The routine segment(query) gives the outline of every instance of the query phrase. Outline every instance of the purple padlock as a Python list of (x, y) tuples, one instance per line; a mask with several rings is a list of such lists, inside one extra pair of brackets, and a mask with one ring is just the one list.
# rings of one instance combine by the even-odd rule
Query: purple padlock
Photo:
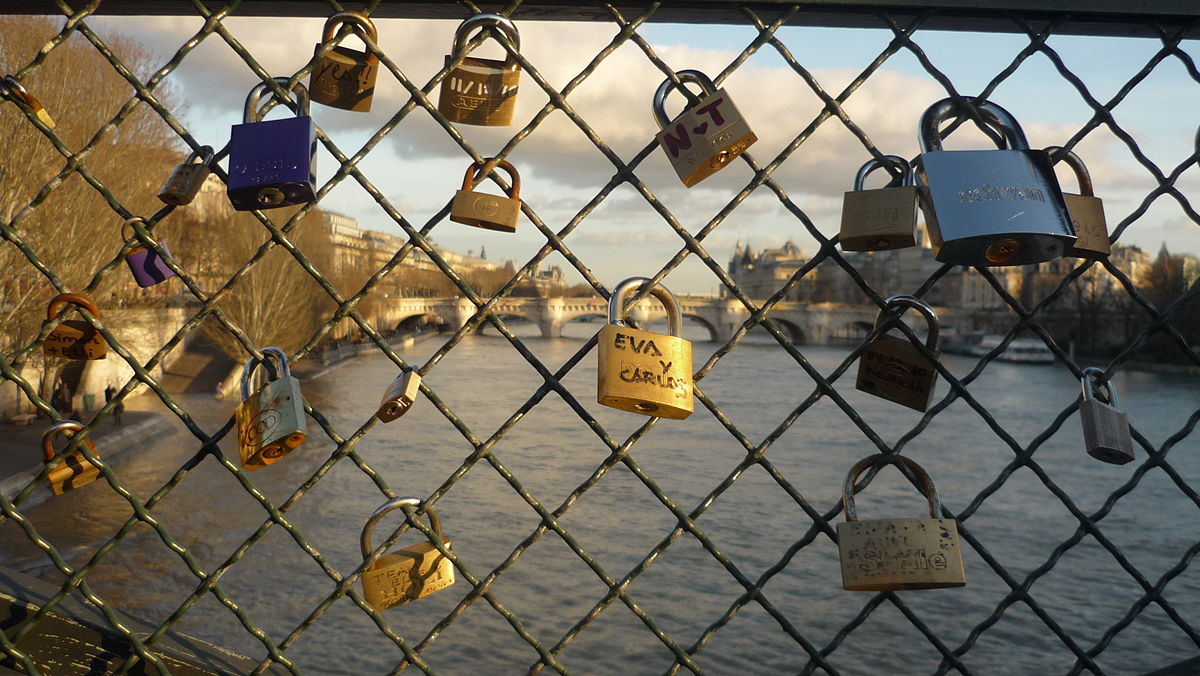
[[(136, 282), (142, 288), (153, 286), (175, 276), (175, 272), (168, 267), (162, 256), (154, 249), (139, 245), (128, 253), (126, 260)], [(130, 242), (134, 235), (124, 236), (125, 228), (133, 229), (132, 225), (135, 221), (144, 224), (143, 220), (139, 218), (128, 219), (123, 226), (122, 233), (126, 242)], [(169, 258), (170, 253), (164, 241), (158, 241), (157, 244)]]

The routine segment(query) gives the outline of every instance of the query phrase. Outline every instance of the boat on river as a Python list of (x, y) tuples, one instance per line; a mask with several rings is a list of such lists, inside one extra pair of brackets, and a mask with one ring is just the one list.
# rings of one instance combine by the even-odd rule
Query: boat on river
[[(1007, 346), (1005, 350), (995, 357), (996, 360), (1009, 362), (1039, 364), (1053, 363), (1055, 359), (1053, 352), (1039, 339), (1029, 338), (1015, 338)], [(976, 356), (982, 356), (994, 350), (1002, 341), (1003, 337), (996, 335), (987, 335), (982, 337), (978, 343), (970, 348), (969, 353)]]

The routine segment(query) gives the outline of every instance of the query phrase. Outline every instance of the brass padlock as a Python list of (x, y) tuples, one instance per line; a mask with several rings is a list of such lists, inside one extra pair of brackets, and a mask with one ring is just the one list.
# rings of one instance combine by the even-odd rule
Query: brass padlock
[[(1072, 151), (1065, 151), (1061, 158), (1073, 171), (1079, 184), (1080, 194), (1062, 193), (1077, 239), (1065, 255), (1094, 260), (1102, 260), (1108, 257), (1112, 251), (1101, 199), (1094, 196), (1093, 184), (1088, 169), (1080, 157)], [(1059, 146), (1051, 146), (1044, 150), (1051, 155), (1064, 150)]]
[[(48, 477), (53, 495), (60, 495), (67, 491), (83, 486), (96, 480), (101, 471), (94, 465), (77, 449), (58, 458), (53, 445), (54, 438), (57, 434), (70, 431), (69, 438), (84, 428), (83, 424), (74, 420), (64, 419), (53, 423), (44, 431), (42, 445), (45, 463), (49, 468)], [(83, 440), (92, 456), (99, 457), (97, 449), (89, 436)]]
[[(484, 126), (505, 126), (512, 123), (521, 69), (510, 53), (503, 61), (464, 56), (459, 64), (449, 71), (442, 81), (439, 96), (438, 109), (450, 122)], [(478, 14), (463, 21), (456, 31), (451, 54), (446, 57), (447, 66), (466, 52), (466, 44), (473, 31), (490, 27), (504, 34), (516, 51), (520, 51), (520, 37), (515, 25), (508, 18), (495, 14)]]
[(990, 135), (1001, 137), (1005, 147), (998, 150), (942, 151), (940, 128), (941, 123), (966, 118), (968, 113), (949, 97), (935, 103), (924, 112), (919, 123), (919, 138), (922, 154), (914, 166), (917, 184), (920, 188), (928, 233), (937, 261), (966, 266), (1026, 265), (1060, 258), (1074, 244), (1075, 236), (1062, 194), (1046, 151), (1030, 149), (1023, 131), (1008, 111), (989, 101), (968, 97), (964, 98), (987, 124)]
[[(241, 393), (243, 400), (235, 410), (235, 418), (241, 463), (244, 470), (253, 471), (273, 463), (291, 452), (307, 438), (307, 426), (302, 395), (298, 380), (291, 376), (285, 353), (277, 347), (265, 347), (260, 350), (263, 356), (262, 362), (252, 357), (245, 365), (241, 380)], [(268, 373), (268, 381), (250, 395), (250, 382), (256, 366), (261, 363)], [(274, 356), (279, 364), (278, 369), (269, 361), (268, 356)]]
[[(175, 276), (175, 272), (166, 264), (166, 258), (170, 258), (170, 252), (164, 240), (155, 242), (167, 257), (160, 256), (156, 250), (140, 244), (131, 249), (126, 257), (126, 261), (137, 284), (143, 288), (155, 285)], [(143, 220), (139, 218), (131, 218), (126, 221), (122, 228), (123, 241), (130, 242), (136, 239), (136, 231), (128, 235), (123, 234), (127, 228), (132, 231), (134, 222), (139, 222), (145, 225)]]
[[(455, 584), (455, 575), (453, 563), (429, 540), (381, 557), (361, 574), (365, 600), (375, 610), (380, 611), (424, 597)], [(364, 562), (369, 559), (373, 551), (372, 536), (376, 523), (385, 515), (393, 510), (406, 506), (419, 509), (422, 501), (412, 498), (394, 498), (385, 503), (369, 516), (363, 527), (360, 544)], [(425, 512), (429, 517), (434, 535), (445, 550), (450, 551), (451, 542), (443, 537), (440, 522), (432, 507), (426, 507)]]
[[(838, 548), (844, 589), (851, 591), (892, 591), (960, 587), (966, 585), (966, 580), (956, 519), (938, 518), (941, 511), (940, 498), (930, 477), (916, 462), (902, 456), (876, 454), (863, 459), (851, 468), (843, 487), (843, 499), (846, 521), (837, 525)], [(854, 501), (857, 479), (865, 470), (878, 463), (904, 465), (915, 475), (928, 502), (930, 518), (858, 520)]]
[[(856, 175), (853, 191), (844, 193), (844, 198), (839, 240), (842, 251), (873, 251), (914, 247), (916, 243), (914, 235), (919, 191), (912, 185), (912, 174), (909, 164), (904, 158), (887, 154), (882, 162), (874, 157), (861, 167)], [(877, 168), (885, 168), (885, 164), (900, 168), (900, 175), (893, 175), (891, 181), (884, 188), (865, 190), (866, 177)]]
[(415, 368), (404, 372), (395, 379), (384, 395), (376, 415), (379, 420), (384, 423), (390, 422), (400, 417), (407, 412), (418, 397), (421, 377)]
[[(1104, 370), (1094, 367), (1083, 369), (1081, 378), (1082, 398), (1079, 409), (1083, 430), (1085, 448), (1088, 454), (1101, 461), (1113, 464), (1125, 464), (1135, 459), (1133, 443), (1126, 413), (1118, 408), (1115, 389), (1110, 381), (1104, 379)], [(1107, 403), (1101, 401), (1093, 387), (1094, 379), (1103, 381)]]
[(48, 112), (36, 98), (30, 94), (20, 81), (11, 75), (5, 75), (3, 79), (3, 89), (7, 91), (11, 96), (22, 101), (40, 121), (48, 127), (53, 128), (56, 126), (55, 122)]
[[(932, 361), (906, 338), (885, 333), (878, 336), (860, 355), (856, 385), (857, 389), (919, 411), (925, 411), (931, 401), (937, 379), (937, 372)], [(915, 308), (927, 320), (928, 329), (925, 345), (937, 358), (938, 322), (933, 309), (921, 300), (911, 295), (897, 295), (886, 299), (885, 308), (878, 313), (875, 328), (882, 326), (889, 310), (901, 306)]]
[(185, 161), (176, 167), (160, 189), (157, 196), (165, 204), (176, 206), (184, 206), (191, 203), (210, 174), (214, 151), (210, 146), (202, 146), (197, 150), (192, 152)]
[(598, 334), (598, 402), (610, 407), (646, 415), (677, 419), (687, 418), (694, 410), (692, 383), (692, 344), (682, 337), (682, 316), (678, 301), (670, 291), (658, 284), (651, 288), (650, 293), (661, 301), (667, 313), (670, 336), (629, 327), (625, 322), (625, 297), (635, 289), (640, 290), (652, 280), (645, 277), (633, 277), (622, 281), (614, 289), (609, 298), (608, 323)]
[[(515, 232), (521, 210), (520, 191), (520, 178), (518, 172), (509, 162), (501, 160), (494, 165), (505, 170), (511, 177), (511, 188), (508, 197), (502, 197), (486, 193), (476, 192), (471, 189), (476, 176), (477, 166), (473, 163), (467, 168), (462, 189), (457, 191), (453, 200), (449, 217), (452, 221), (486, 229), (507, 232)], [(485, 169), (494, 162), (494, 158), (489, 158), (484, 165)]]
[[(310, 76), (308, 88), (312, 101), (340, 109), (367, 113), (371, 107), (379, 63), (378, 56), (368, 51), (362, 52), (336, 45), (327, 52), (315, 66)], [(355, 33), (373, 42), (377, 41), (377, 32), (374, 24), (369, 17), (359, 11), (344, 11), (333, 15), (325, 23), (321, 42), (316, 45), (315, 50), (332, 41), (338, 29), (344, 24), (352, 25)]]
[(704, 73), (694, 70), (678, 71), (677, 76), (681, 83), (691, 82), (700, 86), (703, 92), (700, 102), (671, 121), (664, 109), (666, 95), (677, 86), (669, 77), (660, 85), (653, 98), (653, 113), (661, 131), (656, 136), (656, 140), (665, 152), (677, 174), (685, 186), (691, 187), (724, 167), (758, 140), (724, 88), (717, 90), (714, 84)]
[[(107, 345), (102, 335), (88, 322), (81, 320), (66, 320), (52, 330), (43, 343), (43, 351), (46, 355), (78, 360), (90, 360), (105, 359), (107, 350)], [(55, 319), (59, 308), (64, 304), (71, 303), (90, 313), (93, 317), (100, 318), (100, 312), (91, 300), (82, 294), (66, 293), (54, 297), (48, 306), (47, 321)]]

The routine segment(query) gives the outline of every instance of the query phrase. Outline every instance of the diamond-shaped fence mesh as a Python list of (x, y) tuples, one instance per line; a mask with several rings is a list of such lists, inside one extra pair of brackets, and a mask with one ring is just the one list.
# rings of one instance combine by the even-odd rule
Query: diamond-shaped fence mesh
[[(986, 2), (942, 11), (911, 5), (724, 3), (568, 6), (531, 2), (482, 9), (473, 3), (161, 2), (162, 17), (101, 16), (149, 10), (146, 3), (16, 2), (0, 20), (0, 66), (11, 76), (0, 112), (4, 415), (40, 428), (77, 411), (84, 428), (68, 445), (101, 470), (98, 481), (52, 497), (35, 443), (4, 441), (4, 480), (36, 465), (41, 470), (0, 491), (0, 564), (54, 585), (34, 610), (3, 619), (3, 665), (28, 673), (59, 673), (29, 646), (68, 607), (79, 603), (118, 642), (117, 673), (176, 670), (163, 645), (178, 631), (250, 657), (253, 672), (694, 673), (1138, 673), (1180, 662), (1200, 652), (1195, 424), (1200, 420), (1200, 287), (1195, 256), (1144, 248), (1197, 242), (1195, 125), (1200, 82), (1192, 43), (1200, 15), (1181, 6), (1117, 15), (1108, 3), (1068, 3), (1076, 13), (999, 11)], [(841, 196), (861, 163), (893, 153), (916, 159), (916, 117), (944, 97), (993, 99), (1016, 112), (1035, 147), (1061, 146), (1087, 159), (1107, 214), (1113, 254), (1016, 267), (962, 267), (935, 262), (927, 241), (905, 252), (847, 253), (837, 244)], [(316, 199), (299, 207), (233, 214), (222, 163), (192, 205), (164, 206), (154, 195), (172, 167), (207, 144), (222, 158), (245, 91), (261, 81), (279, 98), (308, 78), (347, 30), (321, 46), (318, 18), (351, 8), (375, 17), (378, 35), (363, 41), (380, 66), (370, 115), (312, 105), (319, 168)], [(843, 591), (836, 532), (846, 471), (874, 452), (918, 459), (940, 488), (942, 517), (958, 519), (968, 585), (939, 591)], [(695, 413), (685, 421), (642, 417), (595, 404), (596, 323), (617, 280), (637, 274), (677, 290), (694, 350)], [(656, 84), (696, 67), (734, 97), (760, 141), (700, 187), (683, 189), (656, 143), (650, 104)], [(943, 321), (935, 397), (924, 413), (858, 392), (853, 379), (885, 298), (905, 292), (929, 300)], [(514, 124), (489, 128), (455, 124), (438, 111), (438, 89), (462, 58), (446, 58), (458, 20), (486, 10), (513, 17), (523, 41), (496, 39), (522, 72)], [(309, 438), (291, 453), (251, 473), (239, 461), (234, 412), (240, 363), (282, 345), (304, 395)], [(471, 231), (447, 219), (464, 165), (505, 158), (523, 171), (518, 234)], [(427, 597), (380, 612), (368, 605), (359, 579), (382, 555), (427, 540), (452, 562), (458, 582)], [(1131, 424), (1135, 461), (1105, 465), (1084, 453), (1079, 377), (1091, 365), (1116, 387)], [(51, 296), (86, 293), (100, 310), (83, 316), (110, 347), (104, 366), (43, 357), (42, 343), (72, 311), (41, 321)], [(857, 502), (863, 518), (920, 516), (923, 502), (906, 479), (891, 470), (869, 475)], [(424, 379), (412, 410), (386, 425), (374, 417), (381, 395), (403, 368)], [(148, 247), (165, 256), (174, 279), (139, 291), (124, 262)], [(390, 497), (417, 497), (424, 506), (383, 520), (365, 562), (358, 545), (364, 519)], [(126, 424), (147, 422), (119, 459), (104, 447), (125, 407)], [(945, 129), (948, 148), (992, 143), (969, 122)], [(498, 53), (489, 33), (472, 36), (469, 46)], [(445, 543), (418, 513), (437, 510)], [(227, 366), (198, 392), (208, 361)], [(924, 354), (924, 328), (900, 331)], [(1022, 354), (1048, 356), (1048, 365), (1010, 362)], [(513, 261), (506, 266), (486, 261), (484, 246)], [(14, 82), (46, 107), (40, 116)], [(451, 251), (474, 240), (480, 256)]]

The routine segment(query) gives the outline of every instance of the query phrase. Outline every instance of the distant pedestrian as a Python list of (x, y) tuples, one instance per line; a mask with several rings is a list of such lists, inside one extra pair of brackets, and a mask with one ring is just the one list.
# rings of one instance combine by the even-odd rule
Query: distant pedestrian
[[(125, 408), (122, 400), (113, 410), (115, 424), (119, 426), (123, 424), (121, 417)], [(111, 402), (116, 395), (117, 391), (114, 385), (109, 385), (105, 390), (105, 399), (106, 403)]]

